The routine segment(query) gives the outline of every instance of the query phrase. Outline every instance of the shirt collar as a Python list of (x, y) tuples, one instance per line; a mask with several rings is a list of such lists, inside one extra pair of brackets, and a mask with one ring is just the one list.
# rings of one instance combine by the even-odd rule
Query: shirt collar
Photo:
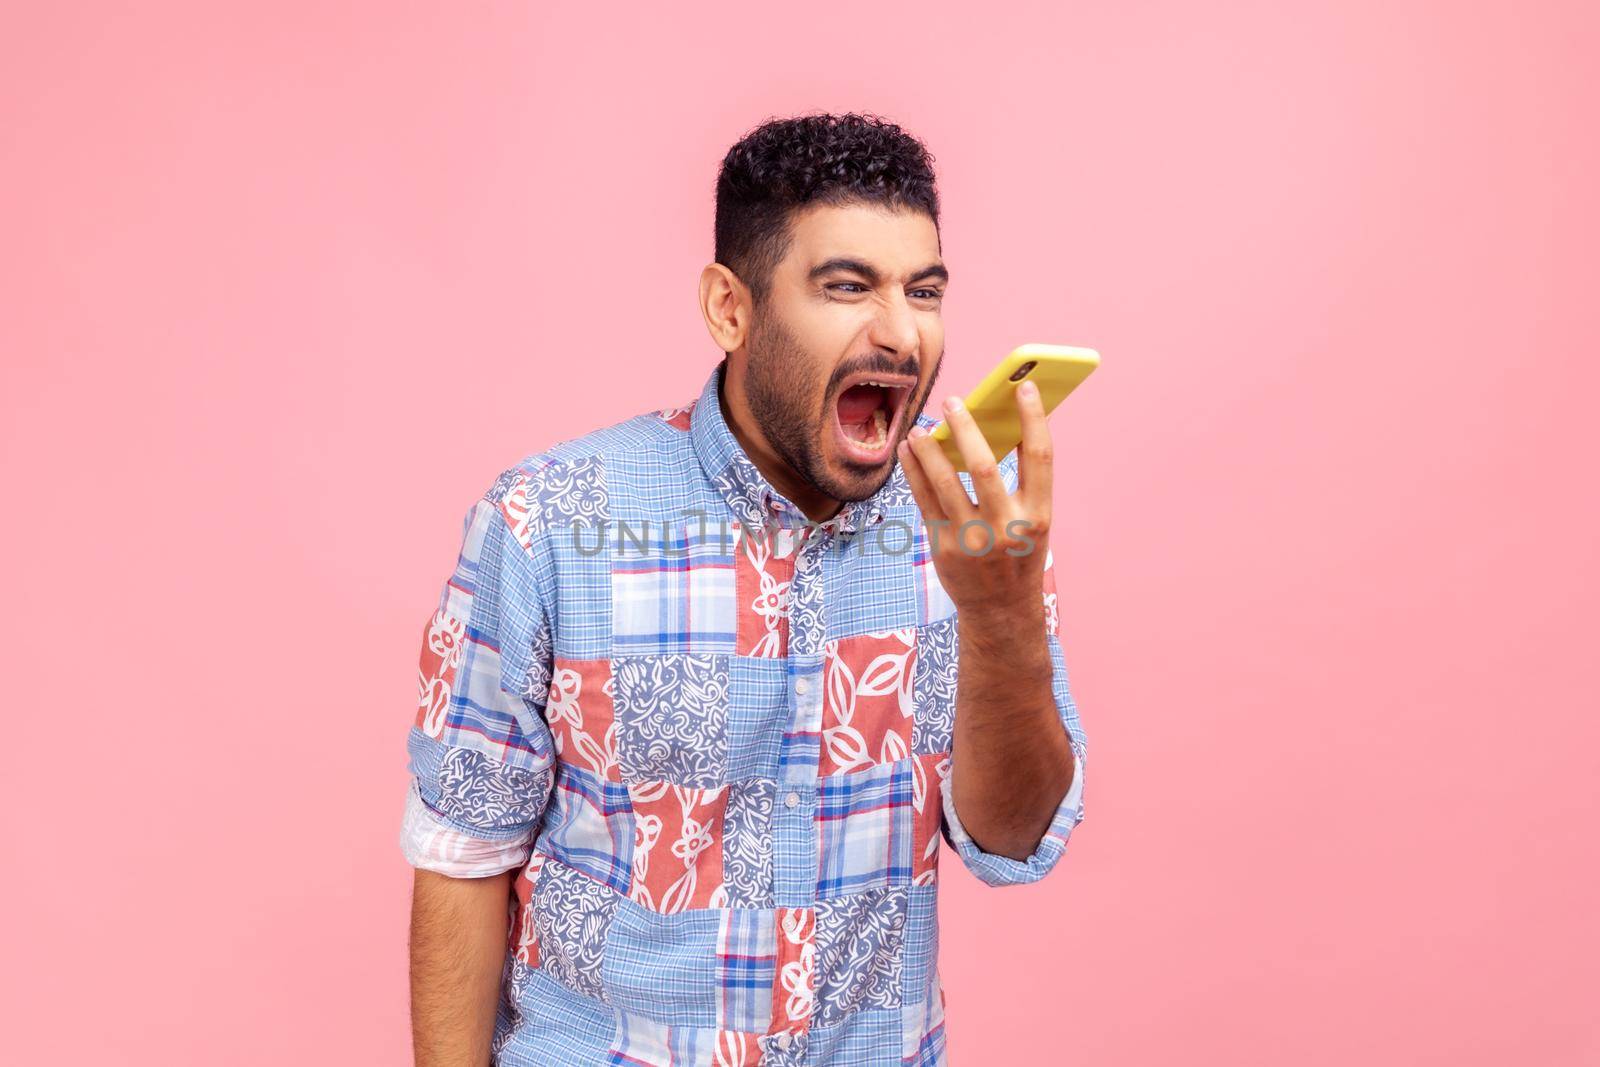
[[(776, 490), (751, 460), (724, 419), (719, 398), (726, 361), (722, 361), (709, 375), (691, 412), (689, 435), (700, 465), (742, 525), (752, 529), (763, 529), (769, 524), (800, 526), (808, 521), (802, 510)], [(896, 462), (889, 478), (871, 497), (845, 504), (838, 514), (817, 526), (820, 532), (853, 534), (883, 520), (888, 506), (910, 496), (902, 471)]]

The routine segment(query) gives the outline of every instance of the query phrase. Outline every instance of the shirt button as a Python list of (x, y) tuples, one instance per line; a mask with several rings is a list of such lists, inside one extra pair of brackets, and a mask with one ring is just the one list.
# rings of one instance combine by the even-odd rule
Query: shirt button
[(803, 676), (796, 679), (794, 686), (796, 694), (804, 695), (808, 689), (808, 680)]
[(790, 809), (796, 808), (801, 800), (798, 793), (790, 791), (784, 799), (785, 806)]
[(778, 1047), (785, 1050), (790, 1047), (792, 1038), (788, 1031), (781, 1031), (777, 1037), (776, 1042)]

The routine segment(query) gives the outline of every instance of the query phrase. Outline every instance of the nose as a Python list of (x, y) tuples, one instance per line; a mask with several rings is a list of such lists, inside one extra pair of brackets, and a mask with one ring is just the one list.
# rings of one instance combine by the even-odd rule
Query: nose
[(892, 352), (899, 358), (907, 358), (917, 354), (920, 340), (916, 317), (902, 293), (895, 293), (881, 305), (873, 321), (870, 338), (873, 343), (883, 349)]

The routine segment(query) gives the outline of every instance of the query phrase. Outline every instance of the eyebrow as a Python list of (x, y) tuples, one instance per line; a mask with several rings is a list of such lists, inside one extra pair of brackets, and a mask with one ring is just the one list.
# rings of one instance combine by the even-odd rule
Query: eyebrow
[[(814, 281), (825, 275), (836, 272), (851, 272), (861, 275), (872, 285), (876, 286), (881, 283), (882, 277), (876, 269), (863, 261), (847, 257), (833, 257), (819, 264), (808, 273), (808, 280)], [(908, 281), (917, 281), (936, 279), (948, 284), (949, 274), (946, 268), (940, 263), (936, 262), (925, 267), (913, 274)]]

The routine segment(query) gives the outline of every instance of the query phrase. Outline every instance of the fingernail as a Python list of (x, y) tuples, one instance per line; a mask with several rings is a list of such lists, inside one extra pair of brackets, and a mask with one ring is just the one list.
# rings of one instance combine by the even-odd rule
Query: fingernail
[(963, 404), (961, 398), (954, 396), (950, 396), (944, 400), (944, 410), (953, 414), (959, 412), (963, 409)]
[(927, 435), (928, 430), (920, 424), (914, 426), (909, 430), (908, 437), (913, 438), (918, 438)]
[(1036, 384), (1031, 381), (1025, 381), (1021, 383), (1018, 391), (1030, 399), (1036, 397), (1038, 392)]

